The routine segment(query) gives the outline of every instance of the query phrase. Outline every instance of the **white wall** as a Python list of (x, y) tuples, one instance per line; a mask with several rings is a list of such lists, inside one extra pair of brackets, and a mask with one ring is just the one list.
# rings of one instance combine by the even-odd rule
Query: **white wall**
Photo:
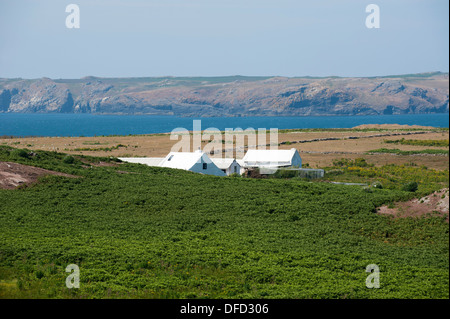
[(228, 176), (235, 173), (240, 174), (241, 174), (241, 168), (239, 164), (238, 164), (235, 160), (226, 171), (226, 175), (228, 175)]
[(290, 166), (301, 168), (302, 166), (302, 160), (298, 152), (296, 151), (294, 154), (293, 158), (292, 159), (292, 165)]
[[(226, 174), (215, 165), (209, 158), (206, 154), (203, 154), (202, 158), (201, 156), (201, 161), (194, 164), (189, 170), (190, 171), (209, 175), (222, 176), (226, 176)], [(203, 163), (207, 163), (207, 170), (203, 169)]]

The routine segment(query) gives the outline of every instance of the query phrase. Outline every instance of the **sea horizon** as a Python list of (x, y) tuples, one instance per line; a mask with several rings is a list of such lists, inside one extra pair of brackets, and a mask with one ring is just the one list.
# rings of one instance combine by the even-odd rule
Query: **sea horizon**
[(31, 137), (66, 137), (122, 135), (138, 135), (168, 133), (181, 128), (193, 131), (193, 120), (201, 120), (201, 129), (217, 128), (222, 131), (228, 128), (234, 129), (239, 128), (245, 129), (250, 128), (256, 129), (261, 128), (269, 129), (273, 128), (282, 129), (325, 129), (352, 128), (359, 125), (382, 124), (415, 125), (449, 128), (449, 113), (415, 114), (387, 115), (352, 115), (296, 116), (260, 116), (226, 117), (182, 117), (170, 115), (128, 115), (106, 114), (40, 113), (0, 113), (0, 136)]

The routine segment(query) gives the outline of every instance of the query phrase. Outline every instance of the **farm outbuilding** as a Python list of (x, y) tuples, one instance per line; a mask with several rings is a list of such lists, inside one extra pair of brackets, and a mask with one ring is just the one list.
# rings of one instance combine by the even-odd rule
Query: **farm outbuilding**
[(241, 174), (241, 167), (238, 163), (234, 158), (211, 158), (212, 162), (227, 175), (236, 174)]
[(249, 168), (269, 168), (288, 167), (292, 167), (301, 168), (302, 164), (302, 160), (298, 152), (295, 148), (288, 150), (248, 150), (243, 159), (244, 167)]
[(296, 176), (311, 178), (318, 178), (323, 177), (323, 170), (302, 169), (302, 160), (297, 150), (293, 148), (289, 150), (248, 150), (243, 159), (237, 160), (233, 158), (211, 158), (205, 153), (200, 150), (192, 152), (170, 152), (166, 157), (162, 158), (137, 157), (135, 158), (118, 158), (126, 162), (144, 164), (150, 166), (164, 167), (177, 169), (181, 169), (209, 175), (222, 176), (228, 176), (235, 173), (242, 175), (248, 170), (258, 169), (259, 173), (264, 174), (273, 174), (280, 169), (286, 170), (287, 169), (296, 171)]
[(245, 164), (243, 160), (241, 159), (236, 159), (236, 162), (239, 164), (240, 168), (240, 173), (241, 175), (245, 173), (247, 169), (245, 166)]

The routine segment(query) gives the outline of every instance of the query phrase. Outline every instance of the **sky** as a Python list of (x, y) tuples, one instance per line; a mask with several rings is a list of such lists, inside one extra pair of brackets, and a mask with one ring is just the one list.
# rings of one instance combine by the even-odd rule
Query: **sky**
[[(449, 0), (307, 0), (75, 0), (0, 0), (0, 78), (80, 78), (86, 76), (111, 77), (206, 76), (242, 75), (247, 76), (323, 76), (364, 77), (439, 71), (449, 72)], [(80, 10), (80, 28), (66, 28), (66, 6), (70, 4), (77, 4)], [(380, 28), (366, 28), (366, 6), (370, 4), (377, 4), (380, 10)]]

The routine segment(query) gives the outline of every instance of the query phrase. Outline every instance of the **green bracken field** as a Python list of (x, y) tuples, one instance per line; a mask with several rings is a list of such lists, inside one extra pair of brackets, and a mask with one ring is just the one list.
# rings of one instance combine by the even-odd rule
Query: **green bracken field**
[[(367, 187), (329, 184), (322, 180), (274, 177), (265, 179), (208, 176), (182, 171), (119, 162), (113, 158), (98, 158), (83, 156), (68, 157), (63, 153), (36, 151), (34, 155), (6, 146), (0, 146), (0, 161), (10, 161), (74, 175), (78, 177), (45, 176), (37, 183), (12, 190), (0, 190), (0, 298), (314, 298), (449, 298), (449, 226), (444, 217), (412, 218), (395, 218), (376, 214), (376, 208), (384, 204), (410, 199), (448, 186), (448, 171), (437, 171), (415, 165), (374, 167), (362, 161), (337, 161), (326, 176), (327, 181), (380, 182), (384, 187)], [(71, 263), (80, 267), (80, 289), (69, 289), (65, 287), (66, 267)], [(366, 268), (371, 263), (380, 267), (380, 288), (367, 289), (365, 282), (367, 277)], [(403, 191), (403, 186), (411, 182), (418, 182), (417, 192)], [(95, 166), (99, 161), (108, 162), (111, 166)]]

